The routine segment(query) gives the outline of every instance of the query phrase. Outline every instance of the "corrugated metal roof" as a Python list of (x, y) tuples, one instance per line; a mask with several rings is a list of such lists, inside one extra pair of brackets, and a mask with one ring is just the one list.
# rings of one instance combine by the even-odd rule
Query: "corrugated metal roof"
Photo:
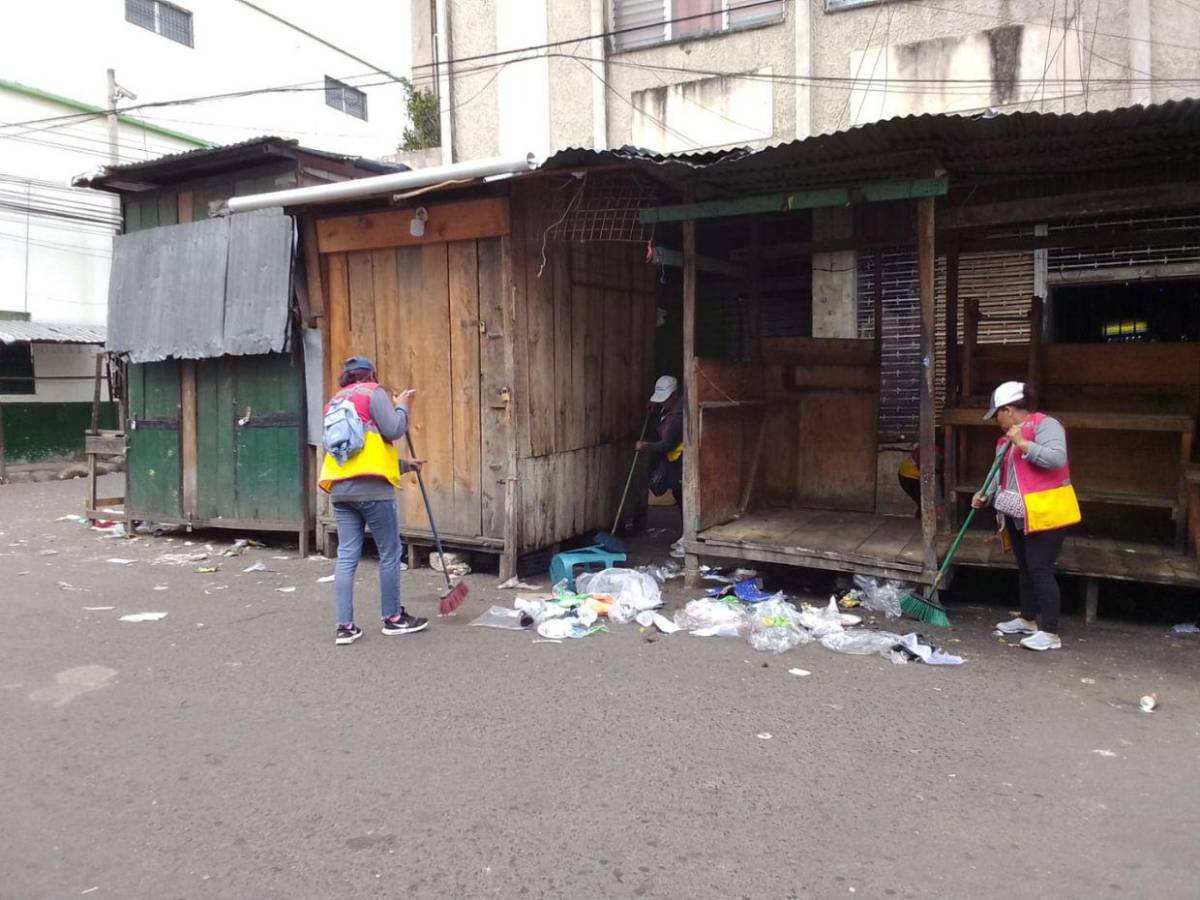
[(932, 162), (960, 180), (1043, 176), (1120, 166), (1145, 157), (1195, 156), (1200, 148), (1200, 100), (1190, 98), (1161, 104), (1075, 114), (1028, 112), (977, 115), (929, 114), (897, 118), (755, 150), (739, 149), (697, 154), (664, 155), (628, 147), (610, 151), (568, 149), (550, 156), (542, 168), (559, 169), (628, 163), (670, 181), (686, 181), (701, 199), (801, 189), (841, 182), (927, 175)]
[(101, 167), (95, 172), (80, 176), (72, 180), (75, 186), (102, 189), (110, 186), (110, 182), (149, 182), (184, 174), (195, 176), (210, 171), (219, 171), (266, 159), (285, 159), (299, 153), (352, 165), (373, 174), (407, 171), (409, 167), (398, 163), (387, 163), (363, 157), (335, 153), (301, 146), (297, 140), (268, 135), (217, 147), (197, 148), (148, 160)]
[(90, 344), (101, 344), (105, 342), (106, 330), (104, 326), (1, 320), (0, 325), (0, 343), (9, 344), (19, 342)]

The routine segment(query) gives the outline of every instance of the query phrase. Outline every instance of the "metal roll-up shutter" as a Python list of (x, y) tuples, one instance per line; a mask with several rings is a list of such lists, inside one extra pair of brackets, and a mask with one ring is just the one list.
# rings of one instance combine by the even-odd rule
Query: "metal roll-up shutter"
[[(881, 352), (879, 441), (884, 444), (917, 441), (921, 371), (919, 291), (916, 253), (904, 250), (883, 253), (883, 292), (884, 326)], [(1034, 268), (1032, 252), (962, 254), (959, 263), (959, 341), (962, 337), (962, 303), (968, 299), (977, 300), (981, 317), (998, 317), (1007, 321), (980, 322), (978, 339), (980, 343), (1020, 343), (1029, 341), (1028, 313), (1033, 292)], [(946, 295), (944, 258), (939, 258), (935, 272), (937, 347), (935, 371), (935, 402), (939, 415), (945, 399)], [(858, 320), (860, 337), (873, 337), (874, 254), (863, 254), (858, 261)]]

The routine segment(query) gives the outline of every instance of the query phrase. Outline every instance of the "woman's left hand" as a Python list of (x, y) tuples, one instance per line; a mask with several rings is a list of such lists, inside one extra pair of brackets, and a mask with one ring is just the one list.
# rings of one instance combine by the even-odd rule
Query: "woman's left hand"
[(1012, 444), (1022, 451), (1027, 451), (1030, 443), (1025, 437), (1023, 433), (1020, 425), (1014, 425), (1006, 432), (1006, 436)]
[(406, 459), (404, 461), (406, 469), (410, 472), (420, 473), (422, 471), (425, 461), (416, 459)]

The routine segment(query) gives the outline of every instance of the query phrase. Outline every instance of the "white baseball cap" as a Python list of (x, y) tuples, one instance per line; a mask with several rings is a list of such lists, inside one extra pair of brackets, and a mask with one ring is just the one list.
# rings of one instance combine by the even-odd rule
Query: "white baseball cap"
[(985, 415), (984, 420), (992, 419), (1000, 408), (1023, 399), (1025, 395), (1025, 384), (1017, 381), (1010, 381), (1000, 384), (991, 394), (991, 407)]
[(654, 391), (650, 399), (650, 403), (664, 403), (675, 393), (678, 387), (677, 379), (671, 376), (661, 376), (655, 383)]

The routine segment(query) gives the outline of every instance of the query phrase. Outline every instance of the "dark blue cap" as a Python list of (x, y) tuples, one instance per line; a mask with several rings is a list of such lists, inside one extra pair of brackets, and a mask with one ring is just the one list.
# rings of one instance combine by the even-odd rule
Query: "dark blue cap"
[(344, 361), (343, 368), (343, 373), (355, 370), (360, 370), (376, 371), (375, 366), (367, 357), (355, 356)]

